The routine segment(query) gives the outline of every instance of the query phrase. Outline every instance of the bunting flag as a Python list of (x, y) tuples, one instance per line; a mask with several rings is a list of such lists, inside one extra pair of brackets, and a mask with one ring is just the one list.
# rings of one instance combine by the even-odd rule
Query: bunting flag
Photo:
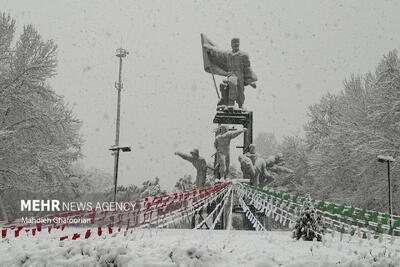
[(85, 239), (88, 239), (90, 237), (91, 233), (90, 229), (88, 229), (85, 235)]
[[(316, 204), (315, 206), (318, 214), (323, 216), (323, 220), (332, 221), (339, 223), (349, 224), (352, 219), (354, 225), (358, 225), (370, 229), (376, 229), (374, 234), (378, 235), (380, 230), (384, 230), (387, 234), (392, 235), (393, 231), (400, 233), (400, 216), (391, 216), (398, 223), (391, 228), (389, 226), (389, 215), (385, 213), (351, 207), (342, 204), (328, 203), (328, 202), (312, 200)], [(288, 204), (298, 205), (304, 202), (304, 197), (299, 203), (298, 196), (291, 197), (290, 194), (285, 194), (281, 192), (275, 192), (268, 189), (263, 189), (248, 185), (244, 185), (244, 187), (264, 195), (269, 199), (273, 199), (277, 201), (282, 201)], [(298, 210), (295, 210), (294, 214), (298, 216)], [(292, 213), (292, 208), (294, 207), (286, 209)]]

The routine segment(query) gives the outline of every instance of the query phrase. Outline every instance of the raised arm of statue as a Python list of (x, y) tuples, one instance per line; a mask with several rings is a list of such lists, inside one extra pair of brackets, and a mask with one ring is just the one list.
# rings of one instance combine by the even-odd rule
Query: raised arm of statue
[(185, 160), (190, 161), (188, 162), (193, 162), (194, 159), (193, 158), (191, 155), (186, 154), (179, 152), (175, 152), (175, 156), (176, 155), (184, 159)]
[(290, 169), (283, 166), (275, 165), (274, 166), (270, 168), (270, 170), (276, 173), (288, 173), (292, 174), (293, 172), (294, 171)]
[(241, 130), (230, 131), (226, 133), (225, 134), (231, 139), (232, 139), (238, 136), (242, 133), (244, 132), (245, 134), (247, 131), (247, 129), (245, 128)]

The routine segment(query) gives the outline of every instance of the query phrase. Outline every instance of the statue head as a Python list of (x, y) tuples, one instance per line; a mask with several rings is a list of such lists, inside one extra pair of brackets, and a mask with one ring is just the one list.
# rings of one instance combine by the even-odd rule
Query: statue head
[(232, 38), (231, 42), (232, 52), (236, 52), (239, 51), (240, 41), (240, 39), (238, 38)]
[(256, 148), (254, 144), (250, 144), (249, 147), (249, 152), (252, 154), (254, 154), (256, 150)]
[(278, 164), (284, 162), (283, 156), (282, 153), (277, 153), (275, 156), (275, 160), (276, 164)]
[(199, 150), (197, 149), (193, 149), (190, 153), (193, 157), (198, 158), (199, 156)]
[(214, 128), (215, 136), (217, 136), (225, 133), (229, 130), (227, 126), (223, 125), (219, 125), (215, 130)]
[(228, 132), (228, 127), (225, 125), (221, 125), (219, 128), (219, 134), (223, 134), (227, 132)]

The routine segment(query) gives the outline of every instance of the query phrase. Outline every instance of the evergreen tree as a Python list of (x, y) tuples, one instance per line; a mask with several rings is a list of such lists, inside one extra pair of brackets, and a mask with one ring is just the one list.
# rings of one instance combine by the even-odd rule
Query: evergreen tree
[(311, 241), (315, 238), (317, 241), (321, 241), (324, 231), (322, 226), (321, 217), (317, 214), (311, 199), (310, 195), (308, 195), (304, 203), (299, 216), (296, 221), (296, 224), (293, 231), (293, 238), (298, 240), (301, 238), (307, 241)]

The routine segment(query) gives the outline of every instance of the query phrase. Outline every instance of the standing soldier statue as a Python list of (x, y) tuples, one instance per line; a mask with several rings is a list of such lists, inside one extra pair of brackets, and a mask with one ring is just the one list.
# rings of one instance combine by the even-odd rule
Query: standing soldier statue
[(240, 42), (239, 38), (232, 38), (231, 43), (232, 51), (222, 51), (204, 35), (201, 33), (201, 38), (203, 50), (204, 71), (211, 73), (215, 82), (214, 74), (227, 77), (223, 84), (220, 85), (222, 96), (218, 105), (224, 105), (233, 106), (235, 102), (237, 103), (239, 108), (242, 108), (245, 99), (244, 90), (245, 86), (249, 85), (256, 89), (257, 77), (250, 67), (250, 62), (248, 54), (240, 50), (239, 51)]
[(197, 171), (196, 182), (196, 188), (203, 188), (205, 184), (206, 180), (207, 166), (206, 160), (202, 157), (200, 157), (198, 149), (193, 149), (190, 153), (190, 155), (179, 152), (175, 152), (175, 155), (177, 155), (182, 158), (192, 163), (194, 167), (195, 167)]
[(242, 133), (246, 134), (247, 130), (248, 129), (229, 131), (227, 126), (223, 125), (217, 129), (214, 144), (216, 151), (216, 159), (218, 167), (219, 173), (219, 178), (226, 178), (229, 172), (230, 160), (230, 144), (231, 140), (238, 136)]

